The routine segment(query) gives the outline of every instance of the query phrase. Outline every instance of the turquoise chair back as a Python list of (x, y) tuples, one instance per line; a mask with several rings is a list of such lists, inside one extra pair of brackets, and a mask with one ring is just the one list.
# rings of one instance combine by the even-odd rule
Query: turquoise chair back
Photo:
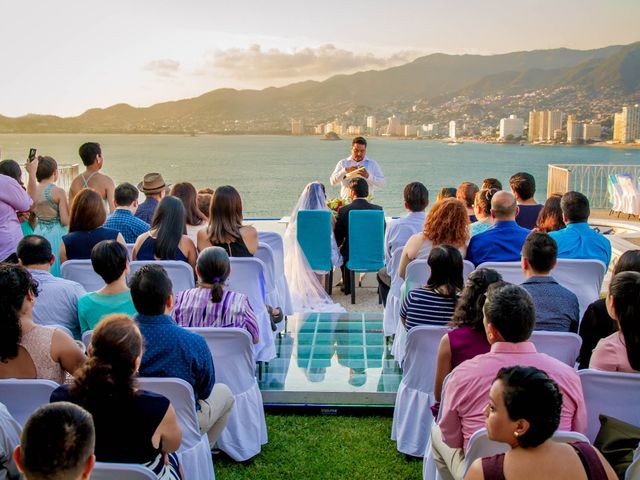
[(331, 254), (331, 232), (332, 228), (331, 219), (331, 212), (324, 210), (299, 210), (297, 218), (297, 240), (309, 263), (312, 270), (323, 271), (328, 271), (332, 270)]
[(349, 259), (346, 267), (353, 271), (362, 272), (368, 272), (377, 271), (384, 266), (384, 212), (381, 210), (353, 210), (349, 212)]

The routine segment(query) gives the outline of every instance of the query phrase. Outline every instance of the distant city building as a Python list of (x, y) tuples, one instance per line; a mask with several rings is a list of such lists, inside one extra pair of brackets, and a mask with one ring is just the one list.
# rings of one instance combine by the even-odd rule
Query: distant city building
[(366, 122), (367, 129), (367, 133), (370, 135), (375, 135), (377, 131), (376, 117), (372, 116), (368, 116)]
[(514, 115), (510, 115), (509, 118), (501, 118), (499, 126), (499, 139), (504, 140), (511, 135), (515, 139), (523, 136), (524, 126), (524, 119), (518, 118)]
[(423, 135), (428, 137), (432, 137), (440, 135), (439, 134), (439, 125), (435, 123), (431, 123), (422, 126)]
[(351, 135), (361, 135), (365, 132), (363, 132), (363, 128), (360, 126), (358, 126), (350, 125), (347, 130), (348, 134)]
[(318, 124), (315, 128), (314, 133), (317, 135), (323, 135), (324, 133), (325, 124)]
[(583, 124), (583, 130), (582, 139), (585, 141), (600, 141), (602, 136), (602, 126), (599, 124), (590, 123), (592, 124)]
[(293, 119), (291, 121), (291, 134), (294, 135), (303, 135), (304, 133), (304, 124), (303, 120), (299, 120)]
[(633, 106), (624, 106), (621, 112), (614, 114), (614, 127), (613, 140), (622, 143), (631, 143), (640, 138), (640, 106), (637, 104)]
[(533, 111), (529, 113), (529, 125), (528, 140), (531, 142), (539, 142), (555, 140), (561, 135), (562, 123), (562, 119), (563, 115), (561, 111), (557, 110), (549, 110), (545, 111)]
[(329, 122), (324, 125), (324, 134), (330, 133), (331, 132), (335, 132), (335, 127), (333, 122)]
[(456, 121), (453, 121), (453, 120), (449, 122), (449, 137), (452, 139), (456, 139)]
[(567, 137), (566, 142), (570, 144), (576, 144), (582, 138), (583, 134), (583, 124), (576, 121), (574, 115), (568, 115), (567, 120)]
[(411, 125), (404, 125), (404, 136), (407, 137), (414, 137), (418, 135), (418, 132), (420, 128), (419, 126)]
[(402, 130), (402, 126), (399, 118), (394, 115), (388, 118), (387, 135), (392, 136), (398, 136), (402, 135), (403, 131)]

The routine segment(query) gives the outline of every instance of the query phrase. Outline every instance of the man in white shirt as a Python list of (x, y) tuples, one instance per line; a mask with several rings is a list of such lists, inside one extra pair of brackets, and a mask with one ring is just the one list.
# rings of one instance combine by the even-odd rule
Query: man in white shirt
[(335, 169), (330, 178), (330, 184), (335, 187), (340, 184), (341, 188), (340, 197), (345, 199), (350, 197), (349, 180), (348, 174), (358, 171), (356, 174), (366, 179), (369, 187), (370, 196), (373, 196), (374, 187), (382, 188), (385, 184), (384, 176), (378, 164), (373, 160), (366, 157), (367, 142), (365, 138), (359, 136), (352, 139), (352, 148), (351, 155), (347, 158), (339, 161)]

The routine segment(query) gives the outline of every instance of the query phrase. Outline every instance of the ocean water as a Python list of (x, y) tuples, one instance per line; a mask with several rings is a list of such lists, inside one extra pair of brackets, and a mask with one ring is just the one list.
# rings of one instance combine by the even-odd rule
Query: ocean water
[[(339, 188), (329, 186), (329, 178), (338, 160), (350, 155), (350, 140), (324, 141), (317, 137), (271, 136), (213, 136), (44, 134), (0, 134), (1, 159), (12, 158), (22, 162), (26, 157), (30, 147), (37, 147), (39, 155), (51, 155), (61, 164), (81, 163), (76, 150), (87, 140), (101, 143), (105, 160), (104, 172), (112, 176), (117, 183), (125, 181), (137, 184), (146, 172), (160, 172), (168, 183), (190, 181), (198, 188), (232, 184), (242, 194), (245, 217), (279, 217), (289, 214), (304, 186), (309, 182), (318, 180), (324, 183), (330, 198), (337, 196)], [(510, 175), (519, 171), (527, 171), (536, 177), (538, 202), (546, 197), (547, 165), (563, 163), (608, 164), (640, 164), (640, 149), (618, 149), (601, 147), (561, 146), (529, 146), (471, 143), (449, 146), (443, 142), (370, 138), (367, 155), (378, 162), (384, 172), (387, 183), (385, 188), (376, 190), (374, 202), (383, 206), (388, 215), (403, 214), (403, 186), (412, 181), (421, 181), (428, 187), (432, 203), (440, 188), (470, 181), (480, 184), (483, 178), (496, 177), (507, 187)]]

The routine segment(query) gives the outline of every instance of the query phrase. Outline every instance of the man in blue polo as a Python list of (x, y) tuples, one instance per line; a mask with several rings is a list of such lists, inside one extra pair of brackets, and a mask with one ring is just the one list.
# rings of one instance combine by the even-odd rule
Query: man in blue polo
[(468, 247), (466, 259), (470, 261), (476, 266), (485, 262), (497, 262), (520, 261), (523, 244), (530, 230), (519, 226), (515, 221), (518, 210), (516, 199), (513, 194), (505, 191), (498, 191), (491, 200), (491, 216), (494, 222), (493, 226), (487, 230), (472, 237)]

